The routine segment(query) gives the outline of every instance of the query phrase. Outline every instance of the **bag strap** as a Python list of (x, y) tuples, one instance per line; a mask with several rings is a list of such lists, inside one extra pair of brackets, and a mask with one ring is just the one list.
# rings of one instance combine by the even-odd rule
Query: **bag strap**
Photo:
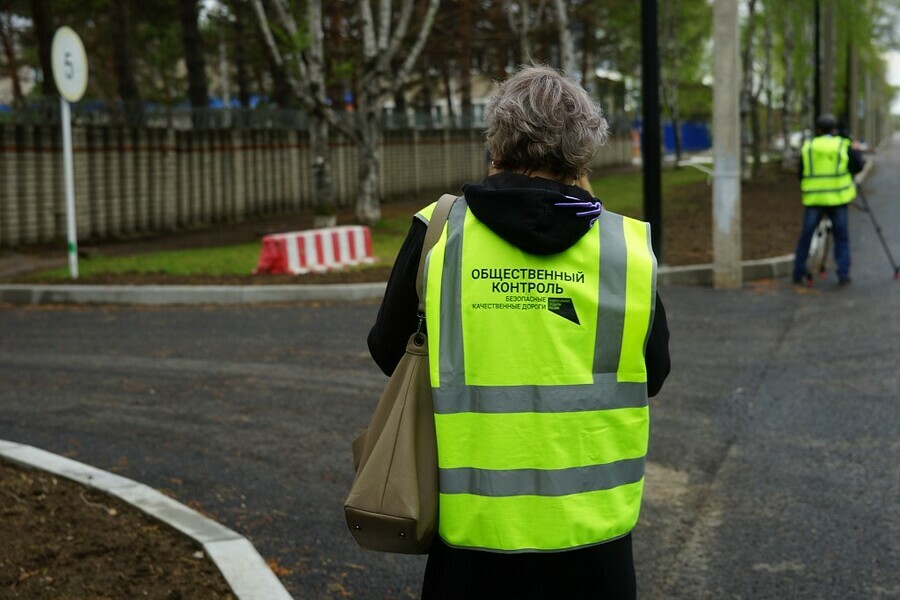
[(420, 318), (424, 318), (425, 310), (424, 285), (424, 270), (427, 255), (441, 236), (452, 206), (459, 197), (452, 194), (444, 194), (438, 201), (430, 218), (420, 258), (416, 280), (416, 288), (419, 300), (418, 311)]

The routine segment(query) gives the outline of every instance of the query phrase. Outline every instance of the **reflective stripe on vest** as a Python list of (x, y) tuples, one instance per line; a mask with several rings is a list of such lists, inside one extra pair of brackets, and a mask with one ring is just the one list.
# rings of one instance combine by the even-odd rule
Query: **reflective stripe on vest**
[(855, 198), (856, 194), (853, 178), (849, 171), (849, 139), (835, 136), (820, 136), (805, 142), (801, 149), (803, 165), (803, 174), (801, 185), (803, 204), (807, 206), (835, 206), (849, 203)]
[[(592, 229), (570, 249), (554, 256), (532, 256), (498, 237), (472, 215), (463, 199), (455, 204), (442, 237), (426, 259), (426, 312), (440, 474), (440, 536), (451, 546), (506, 552), (565, 550), (604, 542), (626, 535), (636, 523), (640, 505), (648, 437), (648, 408), (644, 354), (655, 305), (656, 262), (651, 250), (648, 225), (605, 211)], [(430, 216), (433, 205), (417, 215), (425, 222)]]

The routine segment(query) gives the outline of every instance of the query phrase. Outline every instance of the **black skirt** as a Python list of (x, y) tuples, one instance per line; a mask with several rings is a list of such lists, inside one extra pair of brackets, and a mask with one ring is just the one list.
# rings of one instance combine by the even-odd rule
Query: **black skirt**
[(600, 599), (631, 600), (636, 598), (636, 586), (630, 534), (622, 538), (603, 544), (566, 552), (505, 554), (452, 548), (437, 537), (429, 555), (422, 590), (422, 600), (488, 598), (494, 600), (506, 598), (525, 599)]

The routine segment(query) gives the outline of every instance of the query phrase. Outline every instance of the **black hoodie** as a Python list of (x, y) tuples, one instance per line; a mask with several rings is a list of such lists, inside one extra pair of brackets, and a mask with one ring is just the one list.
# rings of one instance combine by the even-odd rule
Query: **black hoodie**
[[(529, 177), (515, 173), (503, 172), (486, 178), (481, 184), (467, 184), (463, 189), (469, 207), (475, 217), (502, 238), (531, 254), (546, 255), (559, 253), (571, 247), (590, 229), (595, 213), (582, 207), (561, 207), (556, 204), (577, 202), (599, 206), (597, 199), (578, 186), (570, 186), (539, 177)], [(406, 239), (399, 253), (388, 282), (383, 302), (376, 321), (368, 336), (369, 350), (376, 362), (386, 374), (391, 375), (402, 356), (408, 339), (416, 327), (418, 300), (415, 285), (418, 264), (427, 227), (420, 219), (414, 218)], [(648, 392), (650, 396), (657, 394), (669, 372), (668, 331), (664, 307), (657, 294), (654, 320), (645, 355), (648, 374)]]

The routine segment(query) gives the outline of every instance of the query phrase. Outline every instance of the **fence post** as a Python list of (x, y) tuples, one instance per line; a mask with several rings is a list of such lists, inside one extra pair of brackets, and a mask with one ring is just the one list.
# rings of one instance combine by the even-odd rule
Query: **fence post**
[(451, 133), (448, 127), (444, 127), (441, 131), (442, 148), (440, 154), (440, 159), (443, 177), (442, 188), (445, 189), (449, 188), (452, 183), (452, 176), (450, 168), (451, 146), (452, 142)]
[(122, 127), (116, 127), (119, 151), (119, 169), (120, 177), (118, 191), (121, 210), (120, 217), (120, 234), (129, 234), (135, 231), (135, 206), (132, 192), (134, 188), (133, 182), (134, 178), (133, 149), (130, 145), (126, 129)]
[(0, 247), (4, 246), (9, 247), (18, 244), (17, 176), (18, 158), (17, 147), (14, 142), (13, 127), (6, 125), (0, 125)]
[(55, 139), (61, 135), (59, 128), (45, 125), (37, 125), (32, 128), (33, 166), (34, 170), (33, 187), (34, 191), (33, 204), (35, 217), (36, 241), (45, 242), (51, 242), (56, 238), (57, 213), (54, 193), (53, 179), (62, 167), (61, 152), (57, 154), (58, 149), (54, 143)]
[(161, 228), (168, 231), (173, 231), (177, 229), (178, 206), (179, 199), (177, 155), (176, 148), (176, 138), (174, 129), (168, 127), (162, 131), (160, 142), (160, 181), (159, 196), (161, 223)]
[(37, 221), (36, 210), (37, 206), (35, 189), (37, 176), (36, 169), (36, 150), (34, 146), (34, 126), (24, 125), (17, 131), (22, 135), (19, 140), (21, 161), (20, 166), (20, 190), (19, 199), (21, 235), (20, 242), (25, 244), (37, 242)]
[(243, 220), (246, 216), (247, 180), (246, 163), (246, 155), (244, 151), (243, 134), (244, 130), (236, 129), (232, 129), (230, 133), (231, 155), (231, 169), (233, 180), (232, 188), (233, 208), (233, 217), (237, 220)]
[[(73, 161), (74, 185), (73, 189), (74, 195), (77, 235), (79, 239), (89, 237), (90, 233), (91, 214), (89, 198), (88, 171), (88, 155), (86, 151), (86, 131), (84, 126), (72, 126)], [(57, 168), (57, 174), (54, 180), (60, 183), (55, 187), (57, 192), (55, 195), (58, 200), (55, 205), (62, 207), (62, 213), (65, 213), (64, 183), (62, 179), (61, 169)], [(65, 230), (60, 231), (61, 236)]]
[(124, 158), (122, 152), (122, 145), (121, 128), (106, 128), (104, 135), (105, 143), (105, 167), (108, 178), (106, 186), (108, 211), (110, 222), (109, 233), (114, 236), (122, 236), (124, 216), (126, 213), (123, 192), (124, 187), (123, 180)]

